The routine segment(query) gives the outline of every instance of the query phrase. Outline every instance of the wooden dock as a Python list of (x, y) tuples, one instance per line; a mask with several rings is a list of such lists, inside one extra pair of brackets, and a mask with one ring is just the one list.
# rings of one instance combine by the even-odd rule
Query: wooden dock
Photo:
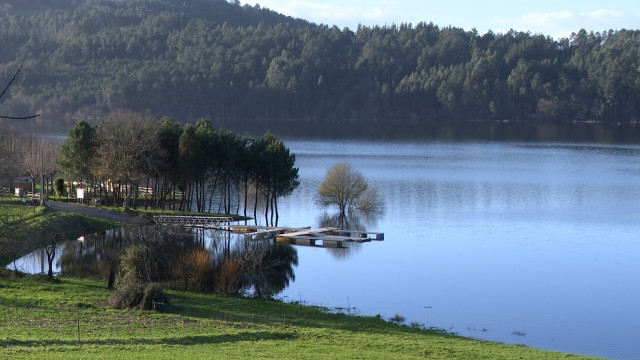
[(307, 246), (313, 246), (339, 248), (347, 248), (349, 243), (355, 242), (360, 243), (369, 242), (373, 240), (380, 241), (384, 241), (384, 234), (379, 232), (373, 232), (349, 230), (342, 230), (338, 228), (329, 227), (312, 229), (311, 227), (297, 228), (257, 226), (249, 226), (233, 225), (231, 230), (236, 233), (240, 233), (244, 234), (246, 240), (262, 240), (267, 239), (274, 240), (278, 243)]
[(230, 217), (163, 215), (156, 215), (153, 220), (158, 224), (177, 225), (230, 231), (244, 235), (244, 239), (248, 241), (267, 240), (272, 240), (278, 243), (305, 246), (340, 248), (347, 248), (350, 243), (360, 243), (384, 240), (384, 234), (380, 232), (374, 232), (351, 230), (344, 230), (332, 227), (317, 228), (313, 229), (309, 226), (300, 228), (276, 227), (249, 225), (233, 225), (234, 220)]

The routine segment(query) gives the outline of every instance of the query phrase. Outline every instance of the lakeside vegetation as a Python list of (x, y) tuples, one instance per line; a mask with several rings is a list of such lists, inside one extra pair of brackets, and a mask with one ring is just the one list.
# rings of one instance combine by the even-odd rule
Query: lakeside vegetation
[[(0, 356), (14, 358), (83, 358), (97, 356), (109, 358), (173, 358), (177, 357), (202, 358), (218, 357), (223, 358), (365, 358), (502, 359), (526, 358), (531, 359), (585, 359), (589, 357), (533, 349), (459, 337), (437, 329), (427, 329), (428, 324), (401, 324), (405, 319), (399, 314), (389, 319), (348, 315), (343, 312), (356, 309), (327, 309), (256, 298), (246, 298), (219, 294), (163, 289), (169, 300), (157, 305), (155, 312), (135, 309), (117, 310), (108, 306), (112, 293), (104, 280), (95, 280), (24, 275), (3, 269), (15, 254), (5, 252), (12, 239), (5, 236), (15, 221), (22, 222), (21, 228), (24, 233), (32, 233), (31, 229), (50, 229), (50, 210), (24, 205), (18, 198), (1, 196), (0, 212), (10, 218), (17, 217), (0, 226), (3, 236), (0, 242), (3, 267), (0, 271), (0, 323)], [(73, 215), (73, 231), (96, 231), (122, 225)], [(39, 246), (33, 242), (26, 242), (31, 246)]]
[[(390, 319), (333, 314), (324, 309), (261, 299), (163, 289), (169, 303), (159, 304), (157, 311), (130, 310), (116, 310), (107, 305), (112, 293), (104, 280), (85, 280), (66, 278), (49, 280), (43, 276), (27, 276), (0, 268), (0, 322), (6, 325), (0, 327), (0, 356), (14, 358), (83, 358), (97, 356), (112, 358), (156, 358), (161, 357), (220, 358), (366, 358), (503, 359), (525, 358), (532, 359), (584, 359), (588, 357), (532, 349), (515, 345), (507, 345), (453, 336), (437, 329), (424, 329), (428, 324), (398, 325), (404, 320), (400, 314)], [(25, 205), (18, 198), (2, 197), (1, 213), (21, 217), (10, 221), (26, 221), (20, 226), (24, 233), (33, 233), (29, 229), (57, 228), (48, 224), (49, 210)], [(73, 231), (91, 231), (121, 225), (74, 216)], [(2, 237), (2, 258), (11, 260), (4, 251), (7, 238)], [(0, 226), (4, 234), (13, 226), (9, 223)], [(77, 227), (87, 221), (86, 227)], [(39, 245), (28, 241), (29, 246)]]
[(515, 32), (483, 34), (454, 27), (439, 27), (429, 22), (426, 13), (424, 23), (342, 29), (289, 18), (263, 8), (218, 0), (171, 1), (167, 0), (99, 0), (45, 2), (8, 1), (0, 16), (0, 79), (9, 79), (22, 63), (24, 70), (2, 106), (6, 115), (42, 113), (34, 122), (41, 128), (68, 129), (78, 120), (97, 121), (112, 110), (125, 108), (132, 111), (170, 117), (181, 123), (192, 123), (199, 118), (210, 119), (216, 127), (230, 128), (241, 133), (258, 128), (263, 132), (277, 122), (285, 121), (288, 129), (340, 129), (353, 122), (398, 131), (405, 126), (423, 126), (470, 121), (502, 121), (565, 124), (577, 122), (636, 124), (640, 114), (639, 61), (640, 31), (634, 29), (591, 33), (576, 28), (571, 38), (553, 39), (542, 34)]
[(101, 203), (119, 205), (121, 198), (124, 209), (135, 208), (140, 186), (146, 183), (146, 191), (150, 193), (150, 202), (153, 209), (206, 212), (220, 212), (239, 215), (241, 204), (245, 218), (250, 205), (253, 207), (253, 218), (257, 219), (259, 199), (263, 201), (264, 218), (267, 224), (278, 224), (278, 198), (289, 195), (299, 185), (295, 157), (282, 141), (269, 132), (259, 139), (234, 134), (229, 131), (215, 130), (209, 120), (199, 119), (194, 125), (188, 124), (184, 126), (169, 118), (158, 119), (128, 112), (119, 111), (111, 114), (94, 127), (82, 120), (69, 130), (67, 139), (62, 143), (56, 162), (63, 173), (70, 179), (78, 182), (81, 188), (85, 182), (88, 194)]
[(49, 283), (36, 276), (19, 278), (0, 269), (0, 323), (0, 356), (14, 359), (29, 358), (89, 358), (97, 356), (104, 358), (238, 358), (248, 359), (259, 358), (333, 359), (337, 358), (366, 359), (523, 359), (588, 359), (588, 357), (538, 350), (516, 345), (507, 345), (453, 336), (437, 330), (425, 330), (417, 326), (399, 325), (378, 317), (364, 317), (330, 313), (326, 309), (274, 301), (167, 290), (171, 304), (162, 306), (159, 311), (115, 310), (104, 305), (109, 295), (104, 284), (95, 281), (64, 278)]

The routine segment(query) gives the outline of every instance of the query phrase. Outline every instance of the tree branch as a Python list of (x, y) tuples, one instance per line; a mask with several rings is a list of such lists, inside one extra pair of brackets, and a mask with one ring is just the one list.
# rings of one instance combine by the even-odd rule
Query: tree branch
[(34, 115), (23, 117), (17, 117), (0, 115), (0, 119), (17, 120), (22, 120), (35, 118), (39, 116), (40, 116), (40, 114), (36, 114)]
[(17, 76), (23, 67), (23, 65), (21, 65), (14, 75), (13, 77), (8, 84), (0, 94), (0, 99), (4, 96), (6, 92), (15, 80)]
[[(23, 65), (20, 65), (19, 69), (15, 73), (12, 78), (7, 85), (0, 94), (0, 99), (2, 98), (16, 79), (19, 73), (23, 67)], [(9, 116), (1, 115), (0, 113), (0, 119), (17, 120), (22, 120), (31, 119), (39, 116), (41, 114), (37, 114), (28, 116), (20, 117)]]

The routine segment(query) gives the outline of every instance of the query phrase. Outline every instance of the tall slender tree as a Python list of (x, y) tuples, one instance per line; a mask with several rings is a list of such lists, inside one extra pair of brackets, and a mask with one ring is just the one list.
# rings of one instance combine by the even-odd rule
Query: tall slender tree
[(94, 174), (94, 164), (96, 153), (96, 128), (85, 121), (80, 121), (69, 130), (65, 141), (61, 144), (56, 162), (70, 181), (77, 180), (81, 186), (83, 182), (91, 178)]

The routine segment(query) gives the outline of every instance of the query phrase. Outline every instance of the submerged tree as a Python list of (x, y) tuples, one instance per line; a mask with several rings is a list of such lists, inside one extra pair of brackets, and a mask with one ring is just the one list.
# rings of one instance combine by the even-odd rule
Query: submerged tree
[(327, 170), (325, 178), (318, 188), (318, 194), (317, 201), (322, 207), (338, 206), (340, 218), (343, 220), (347, 212), (351, 213), (357, 211), (366, 214), (374, 214), (382, 211), (383, 201), (376, 188), (369, 185), (360, 171), (352, 168), (350, 164), (346, 163), (337, 163), (331, 168)]

